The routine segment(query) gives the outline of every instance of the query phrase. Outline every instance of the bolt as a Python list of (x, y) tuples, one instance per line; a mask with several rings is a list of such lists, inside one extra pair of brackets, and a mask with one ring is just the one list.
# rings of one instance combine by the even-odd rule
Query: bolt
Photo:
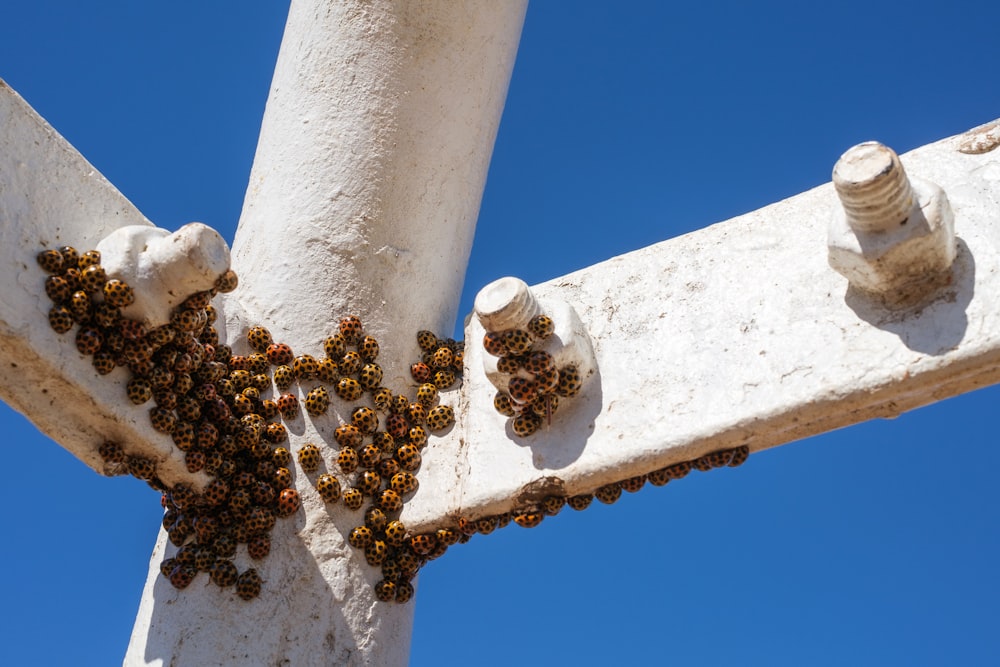
[(865, 142), (850, 149), (841, 156), (833, 170), (832, 180), (841, 204), (835, 208), (828, 230), (828, 259), (830, 266), (846, 277), (853, 288), (875, 297), (889, 308), (908, 307), (923, 300), (950, 281), (950, 269), (956, 254), (953, 216), (947, 197), (939, 186), (923, 179), (908, 177), (897, 154), (889, 148), (877, 142)]
[(523, 280), (513, 277), (504, 277), (493, 282), (482, 288), (475, 298), (474, 309), (485, 330), (490, 331), (502, 331), (508, 329), (524, 327), (530, 319), (541, 312), (539, 305), (527, 284)]
[(846, 214), (847, 224), (854, 230), (868, 232), (887, 231), (906, 221), (913, 206), (913, 193), (910, 182), (896, 153), (891, 149), (877, 142), (871, 141), (856, 145), (843, 154), (834, 167), (832, 179)]

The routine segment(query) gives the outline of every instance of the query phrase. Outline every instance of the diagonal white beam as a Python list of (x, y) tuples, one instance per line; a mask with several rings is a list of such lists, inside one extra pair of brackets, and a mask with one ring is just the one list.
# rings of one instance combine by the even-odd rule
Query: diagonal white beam
[(933, 181), (943, 188), (954, 210), (958, 252), (951, 285), (930, 304), (904, 311), (889, 311), (848, 290), (847, 281), (827, 265), (826, 226), (838, 201), (830, 183), (731, 220), (615, 258), (532, 288), (539, 297), (562, 299), (574, 305), (594, 341), (599, 373), (582, 395), (563, 403), (549, 428), (522, 440), (512, 435), (492, 405), (494, 391), (482, 372), (482, 327), (474, 316), (466, 328), (467, 376), (459, 432), (430, 444), (418, 494), (405, 506), (403, 520), (415, 531), (450, 523), (460, 516), (472, 518), (507, 512), (535, 492), (576, 494), (718, 450), (746, 444), (753, 452), (873, 418), (886, 417), (1000, 381), (1000, 276), (992, 269), (1000, 263), (996, 234), (1000, 221), (1000, 150), (968, 152), (989, 139), (990, 126), (924, 146), (901, 157), (907, 173)]
[(75, 348), (71, 334), (59, 335), (46, 325), (50, 304), (43, 289), (46, 275), (33, 260), (39, 249), (72, 245), (82, 251), (96, 248), (100, 241), (121, 226), (152, 224), (19, 96), (0, 79), (0, 284), (5, 286), (0, 292), (0, 398), (27, 417), (42, 431), (99, 473), (106, 465), (96, 451), (103, 440), (122, 442), (129, 454), (156, 460), (159, 477), (170, 484), (181, 479), (205, 480), (203, 472), (192, 477), (170, 439), (152, 429), (146, 412), (125, 401), (126, 370), (120, 367), (102, 378)]

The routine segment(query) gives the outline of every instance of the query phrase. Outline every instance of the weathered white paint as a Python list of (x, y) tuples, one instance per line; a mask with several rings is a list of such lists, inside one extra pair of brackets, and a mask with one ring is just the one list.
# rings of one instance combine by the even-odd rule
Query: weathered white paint
[[(241, 287), (223, 302), (228, 341), (238, 351), (246, 351), (245, 333), (251, 325), (266, 324), (276, 340), (287, 342), (297, 354), (323, 355), (322, 344), (344, 314), (357, 314), (380, 343), (385, 385), (400, 391), (411, 385), (407, 367), (419, 353), (414, 336), (419, 328), (446, 332), (454, 321), (484, 182), (523, 20), (526, 3), (440, 0), (407, 2), (297, 0), (292, 3), (232, 257)], [(295, 469), (304, 511), (277, 523), (268, 560), (258, 565), (266, 592), (250, 605), (213, 586), (192, 586), (179, 593), (158, 574), (158, 562), (172, 550), (161, 533), (126, 659), (126, 664), (357, 665), (405, 665), (415, 606), (377, 603), (371, 586), (382, 576), (345, 543), (348, 531), (362, 522), (361, 513), (322, 505), (310, 482), (316, 477)], [(334, 398), (327, 415), (318, 419), (302, 415), (288, 423), (293, 453), (306, 441), (318, 443), (327, 462), (332, 459), (332, 432), (353, 406)], [(236, 561), (241, 570), (251, 564), (241, 550)], [(301, 400), (312, 384), (297, 387)]]
[(156, 460), (160, 477), (169, 484), (184, 478), (200, 486), (208, 478), (202, 473), (191, 475), (171, 440), (151, 428), (146, 411), (129, 403), (125, 397), (126, 369), (120, 368), (101, 378), (85, 356), (76, 351), (72, 334), (59, 335), (47, 326), (47, 314), (51, 305), (44, 291), (45, 274), (34, 260), (39, 249), (73, 245), (82, 251), (96, 248), (102, 240), (124, 226), (153, 230), (152, 224), (11, 89), (0, 80), (0, 285), (4, 286), (0, 293), (0, 398), (30, 419), (37, 427), (98, 472), (105, 470), (96, 448), (107, 438), (122, 443), (127, 453)]
[(993, 269), (1000, 263), (1000, 150), (968, 155), (957, 150), (969, 140), (964, 135), (930, 144), (902, 156), (908, 173), (941, 185), (952, 205), (958, 250), (951, 283), (929, 303), (907, 310), (891, 310), (856, 290), (827, 264), (826, 225), (839, 201), (831, 183), (751, 213), (613, 259), (531, 288), (540, 301), (555, 297), (574, 305), (593, 341), (599, 371), (579, 396), (562, 404), (548, 429), (519, 440), (492, 406), (494, 389), (483, 371), (482, 324), (472, 317), (465, 328), (467, 376), (458, 424), (444, 439), (433, 439), (425, 453), (419, 492), (404, 508), (403, 521), (412, 529), (435, 528), (463, 515), (472, 518), (500, 513), (553, 492), (575, 494), (720, 449), (747, 444), (752, 452), (877, 417), (885, 417), (1000, 381), (1000, 274)]
[(135, 303), (122, 310), (126, 316), (144, 322), (149, 329), (168, 323), (172, 310), (192, 294), (211, 289), (220, 275), (230, 268), (230, 252), (227, 244), (217, 231), (201, 223), (189, 223), (173, 233), (157, 227), (131, 226), (120, 228), (102, 240), (96, 247), (101, 253), (101, 261), (108, 277), (125, 281), (135, 292)]
[(956, 256), (954, 218), (947, 196), (937, 184), (921, 178), (909, 178), (895, 151), (877, 142), (865, 142), (850, 149), (841, 156), (833, 170), (833, 184), (840, 198), (841, 206), (835, 206), (828, 229), (828, 258), (831, 266), (847, 278), (852, 287), (871, 293), (893, 308), (908, 307), (933, 294), (934, 290), (950, 281), (950, 268)]

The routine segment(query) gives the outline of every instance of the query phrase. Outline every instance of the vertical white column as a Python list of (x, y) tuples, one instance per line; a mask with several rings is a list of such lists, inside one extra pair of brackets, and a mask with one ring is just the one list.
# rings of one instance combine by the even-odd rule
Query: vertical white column
[[(344, 314), (357, 314), (381, 343), (385, 385), (401, 389), (410, 383), (407, 373), (417, 328), (448, 332), (455, 317), (485, 178), (526, 8), (526, 1), (382, 0), (295, 0), (292, 4), (264, 118), (263, 127), (232, 255), (241, 285), (224, 304), (228, 341), (239, 349), (247, 327), (261, 323), (298, 353), (322, 354), (322, 342)], [(407, 664), (414, 603), (399, 605), (376, 602), (371, 586), (381, 575), (346, 544), (345, 534), (362, 520), (359, 512), (323, 506), (300, 469), (295, 484), (302, 494), (304, 511), (279, 522), (272, 535), (272, 553), (259, 569), (266, 588), (259, 599), (246, 603), (209, 584), (175, 592), (156, 570), (167, 544), (162, 534), (156, 549), (125, 664)], [(345, 406), (335, 399), (329, 414), (292, 429), (292, 451), (307, 441), (323, 442)]]

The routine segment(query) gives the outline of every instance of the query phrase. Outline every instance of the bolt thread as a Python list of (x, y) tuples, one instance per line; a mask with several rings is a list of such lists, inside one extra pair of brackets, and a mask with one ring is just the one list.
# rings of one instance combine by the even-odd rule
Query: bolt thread
[(897, 154), (891, 149), (877, 142), (866, 142), (851, 148), (841, 156), (833, 170), (833, 182), (845, 212), (847, 222), (852, 229), (869, 232), (889, 230), (905, 222), (909, 217), (914, 201), (912, 188)]
[(476, 296), (474, 307), (476, 314), (486, 331), (500, 331), (513, 328), (523, 328), (531, 318), (540, 312), (540, 307), (527, 284), (518, 278), (505, 277), (486, 285)]

